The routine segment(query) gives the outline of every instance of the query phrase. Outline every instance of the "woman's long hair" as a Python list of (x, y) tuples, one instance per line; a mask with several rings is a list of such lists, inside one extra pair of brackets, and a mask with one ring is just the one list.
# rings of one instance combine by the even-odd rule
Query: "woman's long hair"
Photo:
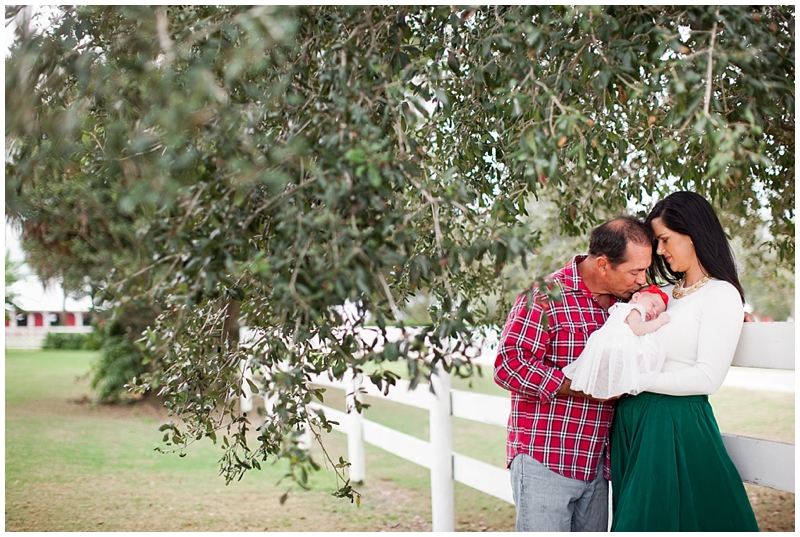
[[(732, 253), (721, 224), (712, 207), (704, 197), (689, 191), (678, 191), (656, 203), (644, 222), (649, 228), (654, 219), (659, 218), (668, 229), (690, 237), (700, 263), (708, 275), (716, 279), (729, 282), (737, 289), (744, 304), (744, 292), (738, 278)], [(657, 239), (653, 247), (653, 259), (647, 274), (653, 283), (661, 279), (674, 284), (684, 277), (684, 273), (673, 272), (661, 255), (656, 254)]]

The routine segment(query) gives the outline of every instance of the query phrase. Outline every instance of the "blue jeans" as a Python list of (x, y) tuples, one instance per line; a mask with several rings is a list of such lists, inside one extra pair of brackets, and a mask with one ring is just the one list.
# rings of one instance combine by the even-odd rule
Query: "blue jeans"
[(518, 454), (512, 461), (510, 468), (512, 490), (517, 512), (516, 531), (583, 531), (604, 532), (608, 531), (608, 482), (603, 476), (603, 458), (601, 457), (598, 474), (594, 480), (590, 482), (565, 477), (549, 469), (533, 458), (524, 454)]

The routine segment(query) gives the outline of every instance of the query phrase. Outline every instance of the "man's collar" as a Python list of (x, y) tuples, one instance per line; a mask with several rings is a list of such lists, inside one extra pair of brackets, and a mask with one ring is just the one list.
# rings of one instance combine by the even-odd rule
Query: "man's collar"
[[(565, 288), (577, 293), (579, 292), (590, 298), (595, 300), (594, 295), (585, 284), (578, 271), (577, 265), (586, 259), (589, 255), (583, 254), (581, 255), (576, 255), (566, 266), (563, 272), (564, 276), (563, 283)], [(621, 298), (611, 295), (611, 306)]]
[(565, 267), (563, 273), (564, 276), (563, 281), (564, 287), (576, 291), (582, 290), (591, 296), (591, 293), (584, 283), (578, 271), (577, 265), (587, 258), (589, 255), (576, 255)]

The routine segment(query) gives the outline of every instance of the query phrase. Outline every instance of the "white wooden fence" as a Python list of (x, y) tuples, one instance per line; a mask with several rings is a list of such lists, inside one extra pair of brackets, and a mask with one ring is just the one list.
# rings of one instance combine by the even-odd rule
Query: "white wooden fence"
[[(433, 378), (434, 396), (425, 384), (410, 392), (408, 381), (400, 381), (385, 395), (370, 382), (350, 377), (343, 382), (333, 382), (323, 375), (313, 380), (314, 384), (346, 390), (348, 413), (320, 405), (314, 405), (322, 409), (328, 418), (340, 424), (334, 428), (348, 435), (348, 458), (351, 465), (349, 472), (351, 482), (360, 482), (367, 478), (363, 442), (369, 443), (393, 454), (429, 469), (431, 474), (432, 513), (433, 531), (454, 531), (453, 480), (513, 504), (508, 470), (453, 452), (451, 438), (451, 417), (458, 417), (500, 427), (506, 426), (510, 408), (510, 398), (450, 389), (450, 376), (442, 375)], [(744, 482), (756, 484), (794, 493), (795, 487), (795, 445), (723, 434), (724, 443)], [(745, 323), (733, 363), (737, 366), (794, 370), (794, 323)], [(353, 398), (365, 395), (428, 410), (430, 414), (430, 441), (426, 442), (366, 419), (354, 409)]]

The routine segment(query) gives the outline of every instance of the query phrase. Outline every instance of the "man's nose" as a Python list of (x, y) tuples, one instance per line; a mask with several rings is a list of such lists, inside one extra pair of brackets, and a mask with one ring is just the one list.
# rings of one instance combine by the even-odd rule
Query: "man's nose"
[(646, 282), (646, 276), (644, 272), (641, 272), (637, 277), (635, 281), (636, 283), (637, 284), (641, 286), (645, 284)]

